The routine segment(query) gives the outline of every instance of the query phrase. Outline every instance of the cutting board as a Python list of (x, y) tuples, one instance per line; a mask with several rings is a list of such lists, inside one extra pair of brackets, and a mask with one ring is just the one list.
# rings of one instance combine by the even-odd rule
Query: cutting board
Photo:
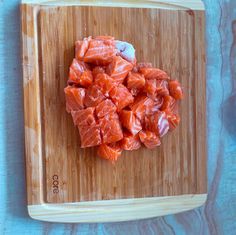
[[(205, 73), (205, 40), (204, 36), (205, 24), (204, 8), (201, 0), (184, 1), (144, 1), (131, 2), (114, 1), (113, 4), (82, 1), (78, 4), (72, 1), (67, 3), (54, 2), (34, 4), (22, 4), (22, 34), (24, 91), (25, 139), (27, 180), (28, 210), (31, 217), (40, 220), (62, 222), (103, 222), (131, 220), (158, 216), (185, 211), (200, 206), (205, 202), (207, 193), (206, 174), (206, 106), (205, 92), (206, 88)], [(79, 134), (74, 126), (70, 115), (65, 112), (65, 99), (63, 90), (66, 85), (68, 74), (68, 69), (74, 55), (74, 41), (91, 35), (111, 35), (120, 40), (128, 41), (134, 45), (138, 61), (150, 62), (155, 66), (167, 71), (173, 79), (177, 79), (182, 83), (185, 95), (180, 107), (181, 122), (178, 128), (163, 138), (162, 145), (154, 150), (142, 149), (122, 154), (117, 163), (113, 164), (97, 157), (95, 148), (81, 149)]]

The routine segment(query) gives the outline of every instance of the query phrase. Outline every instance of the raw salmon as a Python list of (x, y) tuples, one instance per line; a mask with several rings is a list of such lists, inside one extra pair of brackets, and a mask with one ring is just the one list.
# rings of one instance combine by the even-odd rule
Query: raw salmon
[(87, 87), (92, 84), (93, 80), (92, 72), (89, 70), (89, 66), (84, 63), (84, 62), (73, 59), (73, 61), (70, 67), (69, 74), (69, 79), (68, 83), (71, 84), (76, 84), (80, 85), (84, 87)]
[(121, 156), (122, 149), (119, 146), (110, 144), (101, 144), (99, 147), (97, 152), (100, 157), (113, 162), (113, 161), (117, 161), (118, 157)]
[(169, 83), (165, 80), (156, 80), (156, 91), (157, 95), (161, 96), (165, 96), (169, 95), (168, 84)]
[(163, 100), (163, 97), (159, 96), (156, 96), (154, 100), (152, 99), (151, 103), (146, 108), (146, 115), (152, 115), (158, 111), (159, 111), (161, 106), (162, 106), (164, 98)]
[(183, 97), (183, 93), (180, 83), (176, 80), (171, 80), (170, 82), (169, 80), (169, 85), (170, 95), (177, 100), (182, 99)]
[(144, 118), (148, 109), (153, 107), (154, 103), (154, 101), (150, 98), (146, 96), (142, 95), (143, 96), (139, 96), (136, 98), (131, 106), (131, 109), (136, 116), (137, 117), (138, 117), (141, 122)]
[(117, 54), (117, 50), (115, 47), (115, 42), (114, 44), (113, 40), (106, 40), (92, 39), (89, 44), (89, 47), (83, 58), (83, 61), (87, 63), (91, 63), (97, 65), (105, 65), (109, 64), (116, 55)]
[(117, 111), (119, 112), (120, 111), (124, 108), (134, 102), (134, 98), (127, 88), (124, 85), (120, 84), (118, 85), (113, 87), (109, 93), (110, 97), (117, 107)]
[(124, 80), (128, 74), (133, 68), (133, 66), (132, 64), (121, 57), (119, 56), (115, 56), (112, 61), (108, 66), (106, 70), (106, 73), (114, 79), (116, 83), (121, 84), (119, 83), (123, 83)]
[(157, 87), (156, 79), (148, 79), (150, 80), (146, 80), (145, 89), (146, 94), (147, 92), (148, 97), (155, 98)]
[(120, 141), (120, 145), (122, 149), (127, 150), (136, 150), (140, 148), (141, 146), (141, 144), (138, 133), (137, 135), (128, 134), (124, 134), (124, 138)]
[(134, 115), (133, 111), (123, 110), (119, 113), (119, 116), (122, 126), (126, 128), (128, 131), (134, 135), (135, 135), (140, 131), (142, 130), (142, 126), (140, 120)]
[(81, 126), (94, 125), (96, 124), (96, 120), (94, 114), (95, 109), (94, 107), (90, 107), (88, 108), (76, 111), (72, 111), (71, 113), (73, 120), (74, 124), (77, 126)]
[(170, 79), (166, 72), (164, 72), (164, 71), (157, 68), (145, 67), (139, 69), (140, 73), (143, 74), (146, 79), (160, 79), (165, 80)]
[(74, 111), (71, 112), (74, 124), (74, 125), (78, 126), (82, 126), (95, 125), (96, 123), (95, 117), (94, 115), (95, 107), (90, 107), (82, 110)]
[(104, 117), (99, 119), (99, 124), (101, 129), (102, 139), (103, 143), (113, 143), (118, 141), (122, 139), (123, 137), (123, 133), (119, 119), (118, 114), (116, 113), (111, 113), (104, 116)]
[(98, 155), (103, 158), (113, 162), (117, 160), (123, 150), (135, 150), (140, 148), (142, 143), (148, 148), (153, 149), (161, 144), (160, 140), (168, 131), (176, 128), (180, 121), (180, 117), (178, 111), (179, 100), (183, 98), (183, 91), (179, 82), (175, 80), (171, 80), (167, 73), (162, 70), (153, 67), (151, 63), (137, 63), (134, 46), (127, 42), (116, 40), (113, 36), (101, 35), (103, 36), (89, 37), (75, 43), (75, 56), (69, 70), (68, 86), (64, 89), (66, 102), (66, 109), (72, 116), (74, 125), (78, 127), (81, 141), (81, 148), (98, 146)]
[(154, 132), (148, 131), (140, 131), (139, 133), (139, 137), (141, 141), (147, 148), (152, 149), (160, 145), (161, 143), (159, 138)]
[(153, 63), (144, 62), (140, 62), (136, 64), (133, 69), (133, 72), (140, 72), (140, 69), (143, 68), (149, 68), (153, 67), (152, 64)]
[(89, 147), (97, 146), (103, 143), (102, 142), (100, 131), (100, 126), (98, 125), (80, 125), (79, 127), (78, 125), (79, 133), (80, 133), (81, 145), (82, 148)]
[(92, 74), (95, 79), (96, 79), (96, 76), (101, 73), (102, 74), (106, 73), (105, 72), (105, 70), (103, 66), (95, 66), (92, 71)]
[(89, 87), (91, 85), (93, 81), (93, 77), (92, 72), (88, 70), (89, 71), (84, 71), (81, 76), (80, 79), (80, 85), (83, 87)]
[(160, 110), (165, 111), (163, 110), (168, 110), (173, 112), (175, 110), (176, 102), (176, 101), (173, 97), (168, 95), (169, 96), (164, 96), (163, 99), (163, 103), (160, 109)]
[(111, 90), (115, 85), (114, 81), (111, 77), (104, 73), (100, 73), (102, 74), (98, 74), (95, 79), (94, 84), (99, 86), (103, 94), (107, 97), (109, 96), (109, 93)]
[(172, 131), (173, 130), (178, 126), (180, 122), (180, 118), (178, 114), (173, 113), (167, 110), (165, 112), (169, 123), (169, 127), (171, 128), (168, 128)]
[(144, 88), (145, 84), (145, 80), (144, 76), (139, 73), (135, 72), (130, 72), (127, 78), (127, 88), (130, 90), (131, 94), (136, 96), (141, 90), (142, 89)]
[(169, 123), (167, 118), (165, 112), (163, 112), (157, 111), (155, 114), (151, 115), (145, 117), (145, 129), (153, 132), (160, 137), (163, 137), (168, 132), (169, 128)]
[(110, 114), (116, 112), (116, 108), (117, 109), (115, 105), (110, 99), (107, 99), (103, 101), (96, 106), (96, 114), (98, 118), (101, 118), (108, 114)]
[(102, 92), (100, 87), (96, 85), (92, 85), (94, 86), (91, 86), (87, 89), (84, 101), (85, 106), (88, 107), (94, 107), (98, 105), (99, 103), (105, 99), (105, 97)]
[(83, 60), (83, 58), (89, 47), (89, 42), (91, 41), (91, 37), (87, 37), (89, 38), (84, 38), (83, 41), (76, 41), (75, 46), (75, 55), (76, 59), (81, 60)]
[(68, 86), (64, 89), (66, 101), (66, 109), (69, 114), (72, 110), (73, 111), (79, 110), (84, 108), (85, 88), (78, 88), (70, 86)]

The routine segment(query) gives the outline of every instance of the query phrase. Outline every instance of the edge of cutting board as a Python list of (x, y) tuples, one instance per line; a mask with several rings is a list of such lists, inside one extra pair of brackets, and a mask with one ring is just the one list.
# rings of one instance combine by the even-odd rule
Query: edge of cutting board
[(132, 199), (110, 200), (87, 202), (57, 204), (52, 204), (28, 205), (28, 211), (31, 218), (44, 221), (55, 222), (77, 223), (80, 222), (86, 223), (103, 222), (117, 222), (141, 219), (144, 219), (187, 211), (200, 206), (206, 202), (207, 194), (198, 194), (192, 195), (188, 195), (172, 196), (162, 197), (144, 198)]
[[(25, 131), (27, 174), (28, 211), (30, 216), (34, 219), (45, 221), (58, 222), (68, 222), (72, 223), (83, 222), (115, 222), (149, 218), (182, 212), (198, 207), (204, 204), (208, 194), (193, 194), (174, 196), (146, 198), (93, 201), (73, 203), (54, 204), (44, 203), (43, 189), (42, 162), (42, 147), (40, 117), (39, 84), (39, 80), (37, 32), (37, 15), (40, 9), (40, 5), (55, 5), (63, 2), (57, 1), (38, 1), (37, 5), (31, 4), (25, 4), (33, 1), (25, 0), (21, 6), (22, 14), (22, 23), (23, 67), (24, 87)], [(152, 3), (155, 1), (145, 1), (137, 1), (136, 7), (152, 7), (168, 9), (185, 9), (204, 10), (204, 6), (201, 0), (193, 0), (188, 2), (180, 0), (171, 0), (167, 1), (162, 0)], [(66, 1), (62, 5), (85, 5), (92, 1), (84, 0), (82, 1)], [(117, 0), (114, 4), (117, 6), (123, 6), (124, 2)], [(131, 7), (132, 1), (126, 1), (126, 7)], [(27, 105), (29, 98), (34, 105)], [(31, 183), (38, 183), (33, 188)], [(97, 5), (93, 1), (91, 5)]]
[[(103, 0), (99, 1), (93, 0), (68, 0), (64, 1), (60, 0), (38, 0), (37, 5), (59, 6), (72, 5), (79, 5), (84, 6), (88, 5), (93, 6), (104, 6), (109, 7), (107, 6), (118, 7), (131, 7), (140, 8), (138, 7), (147, 8), (154, 8), (171, 9), (175, 10), (179, 9), (186, 10), (190, 9), (193, 10), (205, 10), (202, 0), (187, 0), (189, 1), (183, 0), (135, 0), (137, 1), (131, 0), (115, 0), (109, 1)], [(22, 3), (25, 4), (32, 4), (36, 2), (33, 0), (23, 0)]]

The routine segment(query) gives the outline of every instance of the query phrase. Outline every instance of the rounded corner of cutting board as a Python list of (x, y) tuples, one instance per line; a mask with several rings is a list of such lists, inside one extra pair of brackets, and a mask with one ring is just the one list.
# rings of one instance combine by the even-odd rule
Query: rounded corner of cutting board
[(29, 216), (33, 219), (51, 222), (74, 223), (87, 223), (110, 222), (117, 222), (144, 219), (183, 212), (202, 206), (206, 202), (207, 194), (190, 194), (186, 195), (173, 196), (149, 198), (125, 199), (115, 200), (93, 201), (74, 203), (54, 204), (50, 204), (28, 205), (28, 210)]

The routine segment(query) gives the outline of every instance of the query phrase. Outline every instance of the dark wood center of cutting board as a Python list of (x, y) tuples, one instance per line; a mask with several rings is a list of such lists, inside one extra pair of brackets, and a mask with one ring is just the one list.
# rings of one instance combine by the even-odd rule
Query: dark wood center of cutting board
[[(44, 170), (43, 180), (45, 185), (45, 202), (70, 202), (94, 200), (126, 198), (135, 198), (206, 193), (206, 168), (205, 105), (205, 54), (204, 29), (205, 23), (204, 12), (198, 11), (180, 11), (149, 9), (121, 8), (89, 7), (70, 7), (46, 8), (40, 11), (38, 19), (38, 29), (41, 93), (41, 111), (43, 128), (42, 137), (43, 142)], [(71, 117), (65, 110), (65, 101), (63, 89), (66, 85), (68, 74), (68, 69), (74, 55), (74, 41), (92, 35), (111, 35), (118, 39), (130, 42), (135, 46), (138, 61), (152, 62), (156, 66), (168, 72), (173, 79), (177, 79), (183, 84), (185, 97), (180, 106), (181, 124), (177, 129), (163, 138), (162, 145), (154, 150), (143, 149), (130, 152), (126, 151), (115, 165), (97, 157), (95, 149), (81, 149), (78, 130), (74, 127)]]

